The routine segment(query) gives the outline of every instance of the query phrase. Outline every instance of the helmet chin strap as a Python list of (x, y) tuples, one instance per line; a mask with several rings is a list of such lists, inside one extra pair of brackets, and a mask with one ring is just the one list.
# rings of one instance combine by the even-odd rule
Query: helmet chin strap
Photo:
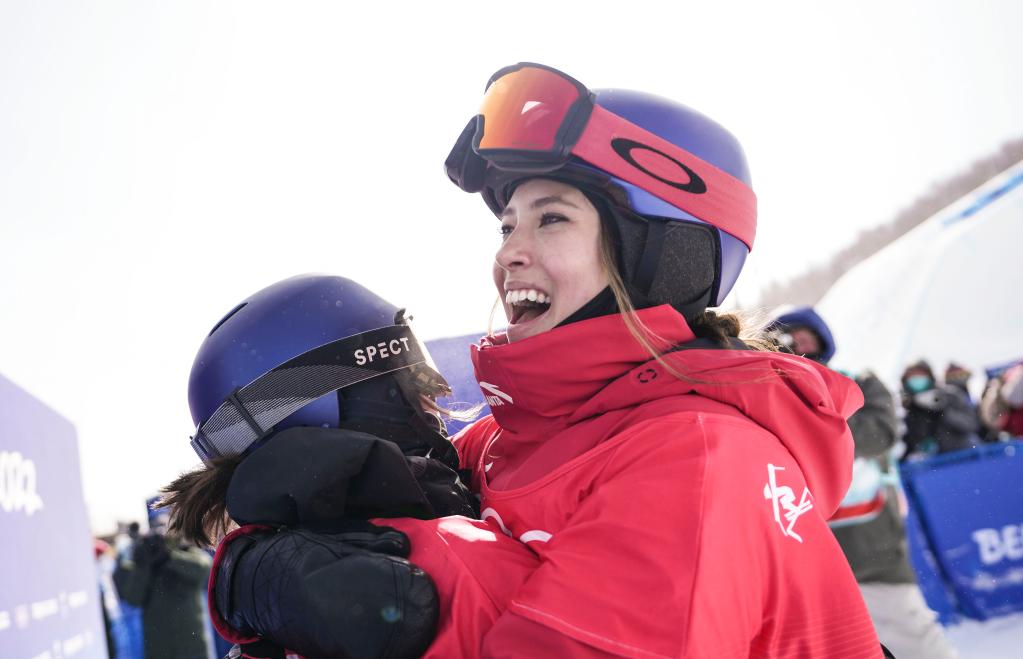
[(649, 297), (659, 267), (667, 229), (667, 222), (659, 220), (647, 220), (647, 229), (643, 247), (638, 264), (632, 278), (633, 285), (646, 296)]

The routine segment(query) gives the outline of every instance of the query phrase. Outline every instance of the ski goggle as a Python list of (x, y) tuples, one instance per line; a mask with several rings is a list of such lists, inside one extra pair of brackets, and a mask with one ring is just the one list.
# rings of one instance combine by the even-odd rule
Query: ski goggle
[[(250, 383), (231, 392), (211, 416), (199, 425), (191, 441), (192, 448), (207, 465), (214, 458), (241, 455), (275, 430), (276, 424), (322, 396), (378, 376), (406, 369), (417, 383), (418, 391), (438, 396), (450, 394), (450, 387), (436, 369), (428, 352), (418, 339), (400, 310), (393, 325), (349, 336), (312, 349), (274, 368)], [(442, 452), (450, 450), (450, 443), (445, 440), (435, 448)]]
[(486, 187), (488, 168), (514, 173), (544, 175), (562, 167), (575, 157), (606, 173), (634, 185), (716, 227), (734, 235), (751, 248), (755, 234), (756, 197), (746, 184), (684, 149), (596, 104), (594, 94), (578, 81), (550, 67), (532, 63), (521, 63), (498, 70), (490, 79), (478, 114), (470, 120), (444, 163), (448, 177), (465, 192), (480, 192)]

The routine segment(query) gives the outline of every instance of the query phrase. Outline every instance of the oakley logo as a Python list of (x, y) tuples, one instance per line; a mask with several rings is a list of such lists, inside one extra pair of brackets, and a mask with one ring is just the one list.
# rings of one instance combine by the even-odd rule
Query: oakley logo
[(498, 386), (485, 382), (480, 381), (479, 385), (484, 391), (484, 397), (488, 405), (492, 407), (502, 406), (506, 404), (514, 404), (512, 397), (506, 393), (500, 390)]
[(368, 363), (372, 363), (376, 358), (386, 358), (409, 351), (409, 339), (406, 337), (398, 339), (394, 339), (388, 342), (380, 342), (374, 346), (369, 346), (365, 348), (354, 351), (353, 355), (355, 359), (355, 363), (360, 366)]
[[(651, 177), (665, 184), (688, 193), (697, 194), (704, 194), (707, 190), (706, 183), (690, 168), (671, 156), (654, 148), (626, 138), (616, 138), (611, 141), (611, 146), (620, 157), (634, 167)], [(673, 175), (669, 162), (686, 174), (688, 180), (682, 181), (675, 180), (666, 177)], [(647, 163), (640, 162), (636, 155)]]
[(37, 492), (37, 474), (35, 465), (32, 460), (24, 458), (20, 453), (0, 451), (0, 510), (7, 513), (16, 513), (20, 512), (29, 517), (44, 507), (43, 501)]
[(768, 463), (768, 482), (764, 487), (763, 492), (765, 499), (771, 500), (775, 520), (786, 537), (790, 537), (802, 543), (802, 538), (793, 530), (798, 518), (811, 510), (814, 505), (810, 502), (811, 494), (805, 486), (801, 497), (797, 503), (794, 491), (790, 487), (778, 485), (776, 473), (785, 469)]

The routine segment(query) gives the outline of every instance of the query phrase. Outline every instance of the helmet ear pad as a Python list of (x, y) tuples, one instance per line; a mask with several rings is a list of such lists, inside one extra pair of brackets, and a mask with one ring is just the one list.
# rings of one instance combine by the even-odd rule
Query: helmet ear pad
[(707, 224), (673, 218), (643, 216), (593, 195), (590, 200), (596, 201), (606, 230), (610, 227), (618, 262), (618, 270), (629, 291), (634, 307), (641, 308), (669, 304), (681, 313), (689, 321), (708, 307), (715, 298), (720, 281), (720, 242), (717, 229)]

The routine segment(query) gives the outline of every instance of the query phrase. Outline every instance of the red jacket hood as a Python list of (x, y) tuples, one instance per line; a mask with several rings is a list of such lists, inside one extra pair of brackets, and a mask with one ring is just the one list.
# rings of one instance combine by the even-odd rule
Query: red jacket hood
[[(574, 323), (509, 345), (502, 336), (486, 338), (471, 351), (478, 382), (506, 439), (502, 440), (505, 450), (526, 450), (563, 429), (601, 414), (671, 396), (693, 394), (731, 406), (778, 438), (799, 464), (819, 508), (827, 515), (832, 514), (848, 489), (854, 445), (846, 420), (864, 403), (859, 387), (851, 380), (811, 360), (785, 353), (697, 348), (679, 350), (664, 355), (664, 360), (686, 379), (671, 376), (629, 333), (620, 314)], [(638, 311), (641, 322), (659, 338), (658, 349), (684, 345), (695, 338), (682, 316), (668, 305)]]

